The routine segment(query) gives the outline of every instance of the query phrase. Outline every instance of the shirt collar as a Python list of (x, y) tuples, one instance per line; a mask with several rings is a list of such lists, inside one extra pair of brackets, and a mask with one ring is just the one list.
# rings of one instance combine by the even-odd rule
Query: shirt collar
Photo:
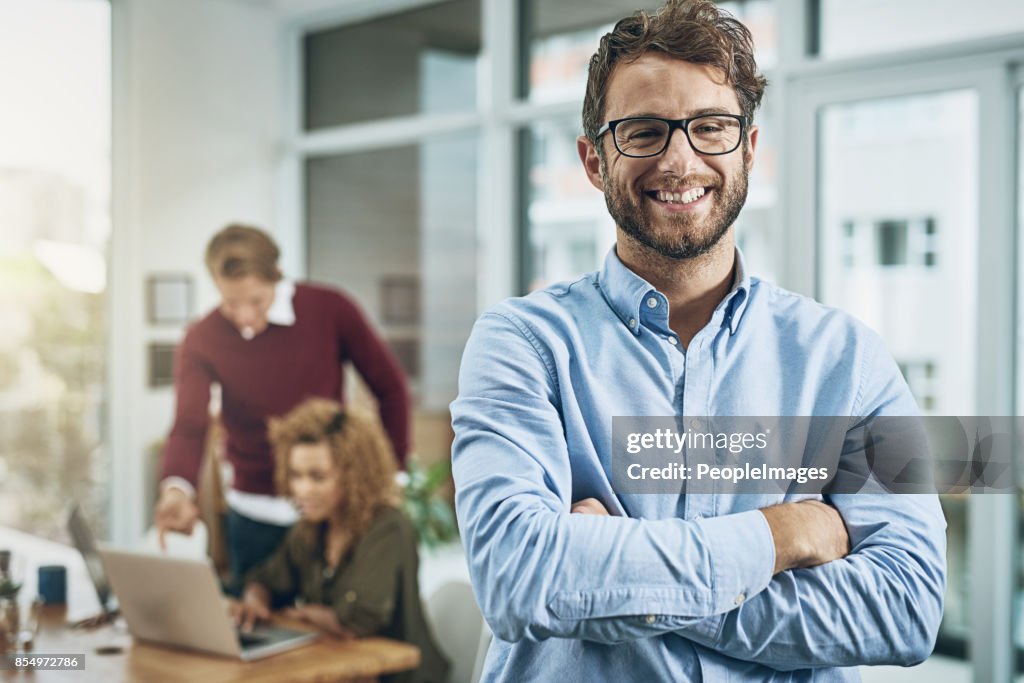
[(267, 313), (267, 319), (269, 323), (284, 326), (294, 325), (296, 319), (293, 302), (295, 291), (295, 284), (293, 280), (283, 279), (276, 284), (274, 298), (270, 308)]
[[(649, 295), (658, 292), (651, 284), (625, 266), (618, 257), (615, 247), (611, 247), (599, 276), (599, 286), (609, 304), (620, 319), (635, 335), (639, 334), (641, 323), (641, 305)], [(715, 316), (724, 313), (723, 324), (728, 324), (731, 333), (735, 335), (749, 299), (749, 291), (751, 282), (741, 250), (735, 247), (735, 267), (733, 283), (729, 292), (715, 310)]]

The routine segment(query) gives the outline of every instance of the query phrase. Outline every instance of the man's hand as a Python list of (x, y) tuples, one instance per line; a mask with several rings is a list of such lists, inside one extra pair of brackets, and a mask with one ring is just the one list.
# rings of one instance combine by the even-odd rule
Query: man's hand
[(251, 632), (254, 626), (258, 621), (270, 619), (270, 595), (265, 587), (257, 583), (250, 583), (245, 587), (241, 601), (231, 601), (229, 608), (229, 612), (236, 626), (246, 633)]
[(307, 622), (337, 638), (344, 640), (349, 640), (355, 637), (353, 632), (339, 624), (335, 611), (326, 605), (316, 604), (308, 604), (299, 607), (289, 608), (282, 611), (282, 615), (289, 618)]
[(173, 486), (167, 486), (163, 490), (155, 509), (154, 523), (158, 532), (159, 542), (161, 549), (166, 549), (165, 535), (167, 531), (174, 531), (190, 535), (199, 516), (198, 508), (185, 491)]
[(775, 542), (776, 560), (773, 574), (790, 569), (818, 566), (846, 556), (850, 551), (849, 537), (842, 518), (834, 507), (819, 501), (811, 500), (797, 503), (788, 503), (761, 509), (769, 525)]
[(608, 516), (609, 514), (601, 502), (595, 498), (586, 498), (572, 504), (570, 513), (589, 514)]

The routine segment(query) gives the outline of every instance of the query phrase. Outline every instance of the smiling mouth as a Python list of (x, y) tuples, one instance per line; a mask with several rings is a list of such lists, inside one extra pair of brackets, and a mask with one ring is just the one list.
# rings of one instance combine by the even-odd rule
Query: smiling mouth
[(677, 191), (659, 190), (652, 190), (644, 192), (645, 195), (661, 203), (679, 205), (685, 205), (692, 204), (704, 197), (712, 188), (694, 187), (684, 190)]

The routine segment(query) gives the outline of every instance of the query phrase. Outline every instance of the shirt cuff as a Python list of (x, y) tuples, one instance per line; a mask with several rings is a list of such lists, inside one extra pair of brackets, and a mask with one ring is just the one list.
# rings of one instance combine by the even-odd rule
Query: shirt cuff
[(773, 537), (765, 517), (758, 509), (745, 512), (704, 519), (697, 522), (710, 557), (711, 575), (714, 581), (712, 593), (713, 613), (724, 613), (736, 608), (768, 586), (772, 578), (775, 561), (775, 550)]
[(184, 492), (194, 501), (196, 497), (196, 491), (193, 485), (187, 480), (178, 476), (171, 476), (162, 480), (160, 484), (160, 491), (162, 492), (167, 488), (176, 488)]

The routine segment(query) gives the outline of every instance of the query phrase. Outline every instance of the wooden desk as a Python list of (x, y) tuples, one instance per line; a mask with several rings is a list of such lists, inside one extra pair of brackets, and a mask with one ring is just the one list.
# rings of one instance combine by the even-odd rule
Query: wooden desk
[[(382, 638), (371, 638), (342, 642), (323, 637), (315, 643), (257, 661), (250, 662), (134, 642), (128, 633), (108, 626), (95, 630), (71, 630), (66, 625), (68, 609), (48, 607), (44, 609), (33, 651), (37, 655), (85, 654), (85, 671), (0, 671), (0, 681), (43, 683), (284, 683), (372, 683), (379, 675), (413, 669), (419, 665), (420, 653), (416, 646)], [(68, 595), (71, 618), (78, 618), (98, 612), (99, 604), (81, 556), (75, 549), (0, 526), (0, 546), (14, 550), (17, 561), (23, 564), (25, 584), (22, 589), (23, 604), (22, 619), (26, 619), (27, 603), (36, 593), (36, 567), (42, 564), (64, 564), (68, 569)], [(107, 655), (97, 654), (96, 647), (120, 645), (122, 653)]]
[[(377, 681), (379, 675), (412, 669), (419, 665), (420, 653), (416, 646), (383, 638), (367, 638), (344, 642), (322, 637), (313, 644), (253, 662), (248, 662), (136, 642), (126, 633), (109, 626), (93, 630), (71, 630), (65, 624), (65, 610), (46, 607), (34, 649), (35, 654), (85, 654), (85, 671), (4, 671), (2, 681), (31, 681), (35, 683), (109, 683), (126, 682), (137, 683), (370, 683)], [(106, 655), (97, 654), (96, 648), (111, 645), (121, 646), (122, 653)]]

